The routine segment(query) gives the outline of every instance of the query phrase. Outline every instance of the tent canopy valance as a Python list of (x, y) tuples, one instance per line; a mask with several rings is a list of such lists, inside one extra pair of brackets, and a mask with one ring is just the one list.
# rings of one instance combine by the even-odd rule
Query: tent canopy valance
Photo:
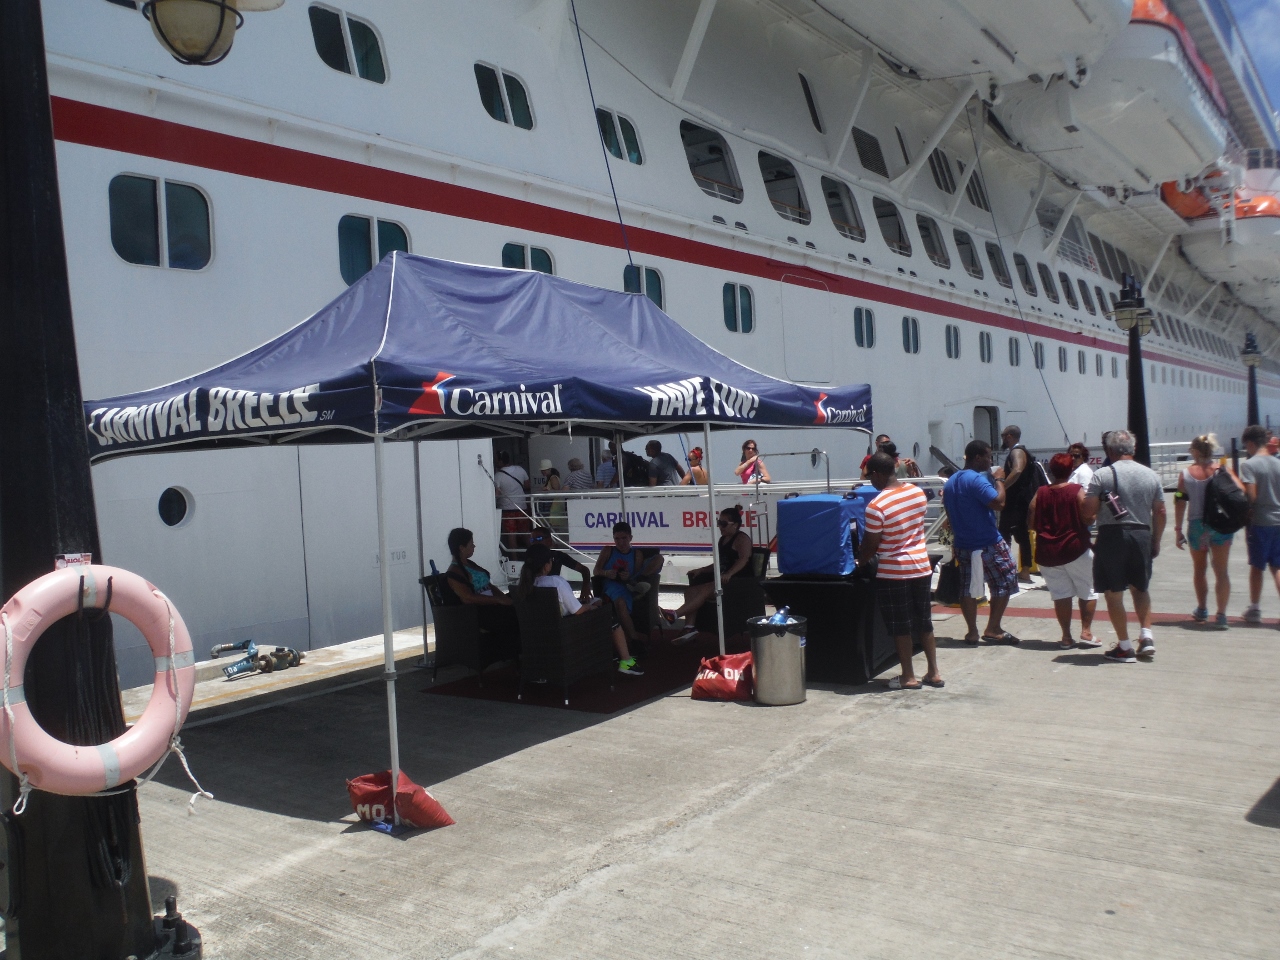
[(734, 361), (694, 337), (645, 296), (604, 290), (541, 273), (462, 264), (395, 252), (312, 317), (255, 350), (195, 376), (154, 389), (85, 404), (92, 461), (162, 449), (369, 441), (377, 434), (388, 440), (455, 439), (563, 433), (569, 429), (602, 435), (659, 433), (710, 422), (711, 428), (833, 426), (872, 430), (871, 390), (867, 384), (817, 389), (773, 378)]

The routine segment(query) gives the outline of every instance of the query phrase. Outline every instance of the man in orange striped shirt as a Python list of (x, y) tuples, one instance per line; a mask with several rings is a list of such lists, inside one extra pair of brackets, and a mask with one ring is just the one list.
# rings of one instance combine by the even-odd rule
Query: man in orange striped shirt
[[(868, 479), (880, 493), (867, 505), (863, 539), (859, 551), (859, 563), (868, 563), (874, 556), (878, 561), (876, 581), (877, 601), (889, 632), (894, 638), (901, 665), (901, 675), (889, 681), (890, 689), (919, 689), (924, 685), (940, 688), (945, 685), (937, 667), (936, 647), (931, 618), (931, 567), (926, 548), (924, 526), (927, 502), (924, 492), (917, 487), (897, 479), (894, 459), (880, 451), (867, 462)], [(913, 639), (919, 635), (927, 661), (927, 673), (917, 680), (913, 670)]]

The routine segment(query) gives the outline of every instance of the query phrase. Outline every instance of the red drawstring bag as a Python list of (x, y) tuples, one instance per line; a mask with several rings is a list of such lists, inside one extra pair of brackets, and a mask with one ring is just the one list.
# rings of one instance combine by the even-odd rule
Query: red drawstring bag
[[(410, 780), (401, 770), (395, 799), (396, 809), (402, 822), (416, 828), (429, 829), (451, 825), (456, 823), (430, 793)], [(390, 810), (391, 794), (390, 786), (391, 778), (390, 770), (362, 776), (346, 781), (354, 812), (364, 821), (387, 821), (392, 819)]]
[(691, 699), (706, 700), (752, 700), (752, 653), (745, 653), (728, 654), (702, 660), (692, 688)]

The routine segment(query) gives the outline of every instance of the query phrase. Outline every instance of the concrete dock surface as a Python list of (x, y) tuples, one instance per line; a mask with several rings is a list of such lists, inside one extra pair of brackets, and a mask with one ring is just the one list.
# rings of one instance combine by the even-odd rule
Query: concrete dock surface
[[(1233, 627), (1222, 633), (1191, 624), (1190, 562), (1168, 535), (1156, 568), (1155, 609), (1174, 621), (1157, 625), (1154, 663), (1105, 664), (1098, 650), (1061, 651), (1044, 590), (1023, 594), (1006, 626), (1024, 639), (1020, 647), (965, 647), (961, 617), (937, 609), (944, 690), (889, 692), (882, 685), (811, 688), (806, 704), (774, 708), (690, 701), (687, 687), (613, 716), (427, 694), (429, 671), (402, 671), (398, 687), (403, 768), (444, 803), (457, 825), (391, 838), (354, 822), (343, 781), (388, 766), (384, 689), (378, 680), (288, 696), (257, 712), (197, 712), (183, 737), (193, 769), (214, 796), (188, 814), (189, 785), (176, 762), (140, 791), (143, 835), (156, 904), (176, 890), (183, 913), (202, 931), (207, 958), (934, 958), (1277, 958), (1280, 948), (1280, 601), (1268, 584), (1262, 628), (1236, 625), (1246, 602), (1243, 536), (1233, 552)], [(1114, 637), (1100, 610), (1097, 634)]]

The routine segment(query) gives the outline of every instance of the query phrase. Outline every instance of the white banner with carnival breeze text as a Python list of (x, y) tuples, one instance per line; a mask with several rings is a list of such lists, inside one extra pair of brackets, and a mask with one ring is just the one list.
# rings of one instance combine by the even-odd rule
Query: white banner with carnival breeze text
[[(708, 498), (705, 491), (694, 492), (690, 487), (683, 496), (629, 487), (626, 492), (625, 518), (618, 498), (570, 499), (567, 504), (568, 540), (577, 549), (590, 549), (613, 543), (612, 527), (623, 518), (632, 526), (634, 544), (639, 546), (660, 548), (673, 551), (709, 553), (714, 524), (708, 516)], [(742, 507), (745, 529), (755, 543), (765, 545), (776, 531), (776, 498), (771, 491), (740, 487), (731, 490), (716, 488), (716, 510), (738, 505)]]

